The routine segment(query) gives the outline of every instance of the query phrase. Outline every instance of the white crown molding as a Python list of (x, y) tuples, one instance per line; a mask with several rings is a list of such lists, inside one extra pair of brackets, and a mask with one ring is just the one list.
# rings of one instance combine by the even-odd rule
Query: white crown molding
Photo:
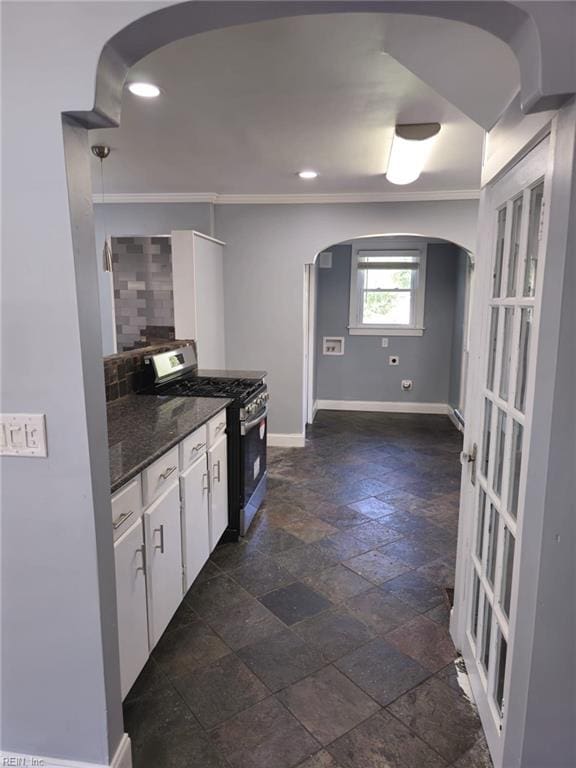
[[(379, 193), (289, 194), (228, 194), (206, 193), (107, 193), (104, 200), (108, 204), (135, 203), (205, 203), (222, 205), (317, 204), (418, 202), (441, 201), (476, 200), (480, 197), (480, 189), (457, 190), (414, 191)], [(101, 194), (94, 194), (93, 202), (99, 204), (103, 202)]]

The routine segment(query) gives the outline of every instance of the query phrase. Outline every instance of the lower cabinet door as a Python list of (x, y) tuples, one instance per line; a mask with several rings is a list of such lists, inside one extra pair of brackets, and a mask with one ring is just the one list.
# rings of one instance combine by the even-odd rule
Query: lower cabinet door
[(198, 460), (183, 473), (180, 479), (182, 506), (182, 546), (184, 570), (184, 591), (187, 591), (210, 556), (209, 503), (209, 483), (207, 457), (205, 452)]
[(150, 649), (155, 646), (176, 610), (182, 599), (182, 556), (179, 485), (175, 484), (150, 506), (144, 513), (148, 574), (148, 606)]
[(126, 696), (147, 660), (149, 653), (145, 567), (144, 535), (142, 519), (140, 517), (114, 544), (115, 556), (116, 584), (122, 699)]
[(210, 514), (210, 549), (214, 549), (222, 535), (228, 526), (229, 519), (228, 510), (227, 454), (227, 441), (225, 436), (210, 449), (208, 455), (208, 459), (211, 477)]

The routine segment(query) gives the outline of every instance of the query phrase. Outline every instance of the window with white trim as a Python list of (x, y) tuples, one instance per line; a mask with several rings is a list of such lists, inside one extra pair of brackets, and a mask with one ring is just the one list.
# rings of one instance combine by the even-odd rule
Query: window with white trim
[(425, 247), (411, 246), (386, 249), (377, 249), (354, 247), (352, 253), (349, 333), (353, 335), (423, 335), (423, 325), (426, 269), (426, 256)]

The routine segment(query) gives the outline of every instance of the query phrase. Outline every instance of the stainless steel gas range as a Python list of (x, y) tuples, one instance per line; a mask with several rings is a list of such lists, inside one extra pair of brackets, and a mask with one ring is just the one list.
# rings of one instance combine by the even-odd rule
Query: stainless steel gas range
[(265, 377), (238, 376), (236, 371), (226, 375), (205, 376), (198, 374), (196, 353), (194, 346), (187, 346), (150, 357), (148, 362), (151, 367), (152, 385), (144, 391), (161, 396), (185, 396), (230, 398), (234, 401), (227, 407), (228, 474), (229, 496), (229, 526), (225, 534), (225, 540), (235, 540), (246, 533), (265, 495), (267, 479), (266, 444), (267, 432), (268, 394)]

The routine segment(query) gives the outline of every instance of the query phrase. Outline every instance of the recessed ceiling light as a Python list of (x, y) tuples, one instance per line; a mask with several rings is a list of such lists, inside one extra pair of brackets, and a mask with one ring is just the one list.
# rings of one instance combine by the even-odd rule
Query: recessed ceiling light
[(417, 180), (421, 173), (441, 127), (439, 123), (424, 123), (422, 124), (409, 124), (396, 126), (392, 144), (386, 176), (387, 180), (393, 184), (402, 185), (409, 184)]
[(318, 177), (318, 173), (316, 171), (312, 170), (303, 170), (298, 173), (299, 178), (306, 180), (310, 180), (314, 179)]
[(138, 82), (133, 83), (129, 84), (128, 88), (131, 93), (140, 97), (149, 98), (154, 98), (160, 95), (160, 89), (155, 85), (150, 83)]

